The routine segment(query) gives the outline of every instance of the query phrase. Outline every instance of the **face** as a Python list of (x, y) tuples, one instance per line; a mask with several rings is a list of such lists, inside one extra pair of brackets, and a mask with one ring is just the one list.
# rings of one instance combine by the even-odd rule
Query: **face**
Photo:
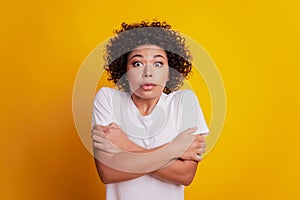
[(133, 50), (128, 56), (127, 69), (127, 79), (128, 79), (131, 92), (138, 97), (144, 99), (148, 99), (159, 98), (161, 95), (168, 79), (169, 73), (168, 61), (166, 53), (163, 49), (155, 45), (142, 45)]

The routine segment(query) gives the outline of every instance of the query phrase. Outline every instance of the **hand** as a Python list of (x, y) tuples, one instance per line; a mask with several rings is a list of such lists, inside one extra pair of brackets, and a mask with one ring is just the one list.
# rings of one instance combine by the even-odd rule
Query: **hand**
[(198, 162), (202, 160), (202, 155), (205, 151), (206, 145), (205, 136), (199, 135), (195, 135), (192, 143), (189, 147), (183, 154), (180, 158), (184, 160), (193, 160)]
[(122, 152), (122, 150), (117, 146), (110, 141), (105, 135), (102, 131), (92, 130), (93, 134), (92, 136), (94, 149), (95, 147), (97, 151), (98, 150), (113, 154)]
[(111, 141), (109, 137), (107, 137), (107, 133), (103, 131), (108, 130), (104, 128), (106, 127), (104, 126), (98, 125), (94, 125), (92, 131), (93, 146), (98, 150), (100, 150), (105, 152), (115, 154), (113, 153), (118, 153), (122, 151), (118, 146)]
[(115, 145), (121, 148), (121, 149), (128, 150), (128, 145), (132, 143), (127, 137), (126, 135), (118, 125), (114, 123), (112, 123), (107, 126), (95, 125), (94, 124), (93, 131), (102, 131), (106, 138), (107, 139)]
[[(189, 154), (185, 155), (184, 154), (191, 145), (192, 144), (195, 137), (195, 135), (191, 135), (198, 129), (195, 127), (193, 128), (189, 128), (183, 131), (175, 137), (171, 143), (169, 143), (169, 147), (173, 153), (174, 157), (177, 159), (182, 157), (183, 155), (183, 158), (188, 159), (190, 160), (190, 156), (188, 157), (186, 156), (191, 154), (190, 153), (190, 151), (187, 152)], [(195, 154), (197, 154), (196, 152)]]

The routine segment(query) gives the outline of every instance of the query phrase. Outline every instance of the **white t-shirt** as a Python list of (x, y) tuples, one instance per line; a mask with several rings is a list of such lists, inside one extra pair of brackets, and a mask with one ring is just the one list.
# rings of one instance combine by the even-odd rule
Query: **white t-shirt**
[[(103, 87), (98, 92), (95, 98), (94, 103), (92, 120), (92, 124), (108, 125), (112, 122), (118, 124), (130, 140), (145, 148), (153, 148), (162, 145), (171, 141), (185, 129), (198, 126), (195, 134), (205, 134), (209, 133), (203, 114), (198, 102), (197, 98), (192, 91), (186, 90), (181, 90), (173, 92), (167, 95), (163, 93), (155, 107), (150, 114), (146, 116), (142, 116), (132, 100), (129, 92), (121, 92), (117, 90)], [(164, 182), (149, 175), (145, 175), (134, 179), (106, 185), (106, 200), (164, 200), (168, 199), (177, 200), (184, 200), (184, 186), (166, 182)]]

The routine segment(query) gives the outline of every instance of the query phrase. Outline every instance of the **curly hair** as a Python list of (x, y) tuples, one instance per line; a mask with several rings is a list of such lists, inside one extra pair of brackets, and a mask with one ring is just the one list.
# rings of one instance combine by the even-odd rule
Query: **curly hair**
[(114, 37), (111, 38), (106, 46), (104, 57), (105, 63), (104, 69), (106, 70), (109, 76), (108, 80), (114, 82), (121, 91), (128, 91), (130, 90), (128, 81), (121, 77), (126, 73), (127, 67), (127, 59), (130, 52), (141, 45), (156, 45), (165, 50), (166, 51), (169, 67), (170, 67), (176, 70), (170, 70), (169, 78), (163, 91), (164, 93), (168, 94), (179, 89), (183, 84), (184, 78), (187, 78), (191, 72), (192, 68), (191, 58), (192, 59), (190, 52), (185, 43), (185, 39), (177, 32), (171, 29), (171, 26), (165, 22), (161, 22), (155, 20), (151, 21), (144, 21), (137, 23), (128, 24), (123, 22), (120, 30), (114, 30)]

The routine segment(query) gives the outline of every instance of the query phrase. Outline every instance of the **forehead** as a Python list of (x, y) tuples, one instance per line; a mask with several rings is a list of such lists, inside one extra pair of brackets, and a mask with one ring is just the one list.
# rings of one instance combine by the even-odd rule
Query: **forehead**
[(129, 53), (129, 56), (136, 54), (148, 55), (159, 54), (159, 55), (166, 56), (166, 51), (160, 47), (156, 45), (142, 45), (138, 47), (133, 50)]

